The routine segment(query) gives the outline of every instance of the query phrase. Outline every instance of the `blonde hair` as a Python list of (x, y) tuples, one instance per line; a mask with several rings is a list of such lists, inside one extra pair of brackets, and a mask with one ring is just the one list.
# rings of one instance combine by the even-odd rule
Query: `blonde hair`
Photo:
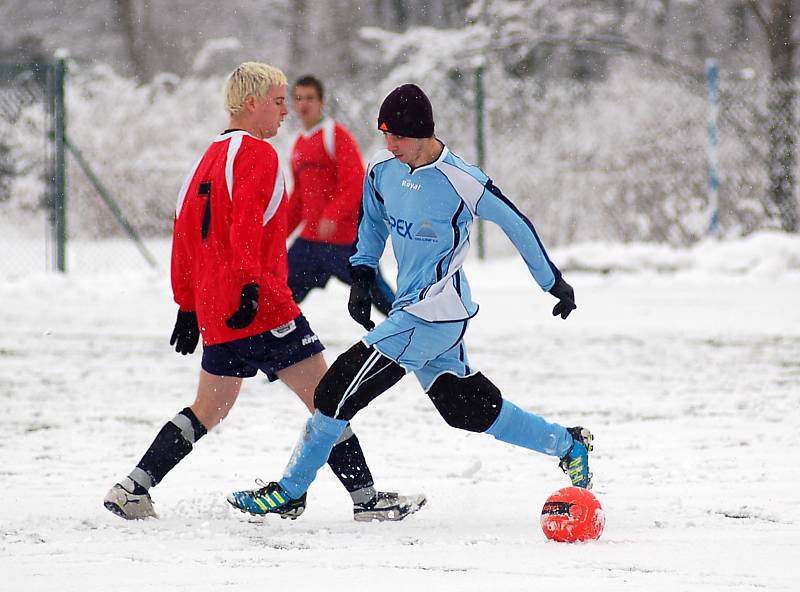
[(228, 77), (223, 88), (225, 110), (232, 116), (238, 115), (243, 111), (245, 98), (251, 95), (260, 100), (267, 95), (272, 86), (287, 85), (287, 79), (284, 73), (279, 69), (267, 64), (256, 62), (243, 62)]

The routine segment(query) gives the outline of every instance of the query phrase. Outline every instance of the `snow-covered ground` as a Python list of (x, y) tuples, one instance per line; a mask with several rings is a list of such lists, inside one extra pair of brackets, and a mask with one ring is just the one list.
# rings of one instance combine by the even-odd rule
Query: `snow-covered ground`
[[(192, 401), (200, 355), (180, 357), (168, 345), (175, 312), (169, 292), (167, 266), (155, 271), (5, 276), (0, 285), (0, 428), (0, 591), (327, 590), (583, 590), (600, 591), (796, 590), (800, 565), (800, 238), (765, 234), (732, 243), (707, 243), (690, 250), (592, 245), (552, 251), (575, 289), (579, 308), (566, 322), (549, 316), (554, 300), (538, 290), (517, 258), (467, 264), (474, 294), (482, 307), (467, 336), (472, 362), (499, 385), (509, 399), (562, 424), (584, 424), (595, 432), (595, 490), (607, 513), (606, 531), (598, 542), (570, 545), (547, 542), (539, 529), (539, 514), (546, 496), (567, 483), (555, 460), (501, 444), (490, 437), (448, 429), (411, 376), (365, 409), (353, 422), (380, 488), (427, 493), (429, 506), (402, 523), (364, 524), (352, 521), (348, 497), (326, 468), (310, 490), (308, 511), (296, 522), (249, 518), (229, 508), (225, 493), (279, 476), (305, 417), (303, 408), (283, 386), (249, 379), (231, 416), (153, 491), (160, 520), (126, 523), (102, 508), (104, 492), (136, 463), (161, 425)], [(332, 283), (326, 291), (313, 293), (302, 308), (334, 356), (360, 337), (359, 327), (346, 316), (346, 287)]]

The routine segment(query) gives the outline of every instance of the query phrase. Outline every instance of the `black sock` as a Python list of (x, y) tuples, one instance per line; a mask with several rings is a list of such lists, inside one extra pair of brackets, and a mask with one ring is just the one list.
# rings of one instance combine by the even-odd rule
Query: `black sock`
[(372, 499), (375, 495), (374, 482), (358, 439), (348, 425), (342, 435), (334, 446), (329, 456), (328, 463), (334, 473), (350, 494), (354, 503), (363, 503)]
[(167, 473), (192, 451), (193, 446), (207, 431), (188, 406), (180, 412), (169, 422), (164, 425), (136, 467), (122, 483), (123, 487), (136, 494), (141, 494), (146, 492), (161, 481)]

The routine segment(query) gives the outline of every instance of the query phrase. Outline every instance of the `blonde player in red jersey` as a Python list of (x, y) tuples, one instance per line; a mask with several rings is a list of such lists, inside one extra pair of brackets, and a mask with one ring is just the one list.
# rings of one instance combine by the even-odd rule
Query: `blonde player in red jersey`
[[(222, 421), (234, 405), (244, 379), (263, 371), (271, 381), (281, 379), (302, 401), (310, 412), (314, 412), (313, 393), (326, 368), (322, 345), (294, 301), (287, 283), (287, 199), (277, 154), (266, 139), (275, 136), (287, 113), (285, 75), (278, 69), (263, 63), (244, 62), (229, 75), (224, 88), (225, 107), (229, 114), (229, 128), (216, 137), (186, 179), (180, 191), (175, 214), (171, 272), (174, 298), (180, 308), (170, 342), (181, 355), (194, 352), (201, 334), (203, 338), (202, 366), (195, 401), (163, 426), (147, 451), (128, 476), (112, 487), (104, 499), (105, 508), (126, 519), (156, 517), (149, 491), (192, 450), (197, 441)], [(424, 496), (406, 496), (376, 491), (357, 437), (348, 429), (330, 454), (330, 466), (351, 495), (357, 520), (399, 520), (418, 509), (425, 502)], [(294, 519), (305, 510), (305, 500), (280, 515)]]

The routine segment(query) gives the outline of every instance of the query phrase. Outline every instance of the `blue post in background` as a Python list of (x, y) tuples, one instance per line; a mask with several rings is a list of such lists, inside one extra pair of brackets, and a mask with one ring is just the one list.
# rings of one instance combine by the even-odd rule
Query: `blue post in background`
[(708, 132), (708, 194), (709, 220), (708, 233), (715, 236), (719, 230), (719, 205), (718, 182), (718, 157), (717, 153), (718, 141), (718, 129), (717, 125), (718, 111), (718, 71), (716, 61), (710, 58), (706, 63), (709, 105)]

